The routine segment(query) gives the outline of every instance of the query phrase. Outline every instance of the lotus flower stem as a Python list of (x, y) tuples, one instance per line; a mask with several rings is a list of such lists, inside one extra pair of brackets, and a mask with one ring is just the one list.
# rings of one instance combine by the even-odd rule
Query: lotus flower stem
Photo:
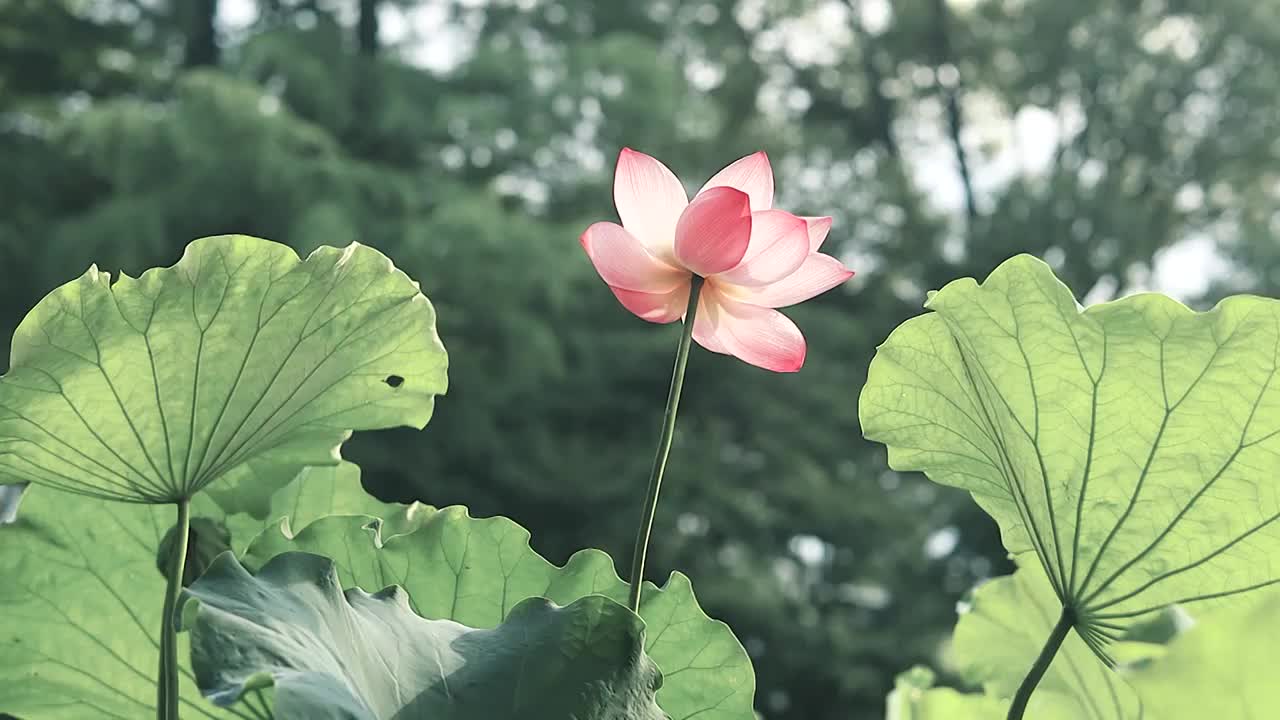
[(1040, 654), (1014, 696), (1008, 715), (1006, 720), (1021, 720), (1032, 694), (1050, 665), (1076, 620), (1074, 611), (1069, 608), (1064, 608), (1060, 617), (1053, 629)]
[(703, 278), (694, 276), (691, 283), (689, 298), (684, 320), (684, 328), (678, 347), (660, 436), (652, 468), (640, 524), (637, 533), (629, 579), (630, 585), (629, 606), (632, 611), (638, 612), (640, 603), (645, 563), (662, 480), (673, 439), (677, 413), (692, 337), (699, 296), (703, 283)]
[(157, 720), (179, 720), (179, 675), (176, 636), (175, 611), (184, 576), (190, 526), (190, 500), (185, 498), (177, 502), (178, 516), (167, 575), (167, 584), (162, 613), (162, 618), (159, 675), (157, 686)]

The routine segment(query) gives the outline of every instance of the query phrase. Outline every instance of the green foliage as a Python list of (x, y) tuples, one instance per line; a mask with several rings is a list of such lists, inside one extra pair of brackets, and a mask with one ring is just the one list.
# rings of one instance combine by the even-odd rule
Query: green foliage
[[(430, 417), (435, 395), (445, 390), (445, 352), (434, 332), (434, 312), (415, 284), (377, 251), (354, 244), (345, 249), (321, 248), (302, 261), (286, 246), (239, 235), (196, 240), (175, 266), (115, 281), (95, 268), (52, 293), (35, 307), (15, 332), (10, 370), (0, 381), (0, 438), (10, 451), (0, 457), (0, 479), (32, 481), (99, 498), (160, 504), (189, 497), (228, 474), (251, 474), (260, 487), (247, 497), (266, 498), (306, 465), (332, 464), (350, 430), (403, 425), (424, 426)], [(261, 515), (268, 508), (247, 506), (244, 494), (219, 495), (227, 510), (250, 509)]]
[(333, 560), (293, 551), (274, 557), (253, 577), (228, 553), (184, 594), (183, 624), (191, 633), (192, 661), (198, 684), (216, 704), (231, 706), (246, 693), (272, 683), (275, 689), (273, 716), (285, 720), (373, 720), (402, 717), (479, 720), (501, 717), (516, 720), (656, 720), (663, 717), (652, 697), (661, 677), (643, 650), (644, 624), (625, 607), (600, 596), (582, 598), (562, 609), (541, 598), (521, 601), (494, 630), (476, 630), (448, 620), (424, 620), (413, 612), (404, 590), (393, 586), (371, 595), (357, 589), (342, 591)]
[(1083, 640), (1105, 661), (1112, 661), (1104, 647), (1137, 619), (1170, 604), (1224, 599), (1280, 581), (1267, 557), (1280, 551), (1280, 497), (1268, 490), (1257, 469), (1280, 445), (1280, 383), (1273, 382), (1280, 359), (1280, 302), (1244, 296), (1224, 300), (1212, 312), (1197, 314), (1161, 295), (1140, 295), (1080, 311), (1071, 294), (1041, 261), (1023, 256), (1004, 263), (982, 284), (960, 279), (929, 297), (930, 313), (901, 325), (878, 351), (859, 405), (865, 433), (888, 446), (890, 465), (899, 470), (921, 470), (937, 482), (966, 489), (999, 522), (1007, 549), (1036, 557)]
[[(1143, 720), (1188, 720), (1207, 717), (1240, 718), (1268, 718), (1280, 702), (1274, 691), (1273, 672), (1276, 660), (1277, 595), (1269, 590), (1246, 602), (1206, 613), (1165, 645), (1128, 641), (1117, 647), (1123, 665), (1117, 673), (1102, 666), (1079, 639), (1069, 636), (1032, 698), (1025, 717), (1048, 720)], [(968, 693), (933, 687), (934, 673), (922, 667), (900, 675), (895, 691), (889, 695), (888, 720), (928, 720), (932, 718), (1003, 717), (1011, 696), (1042, 645), (1057, 612), (1052, 587), (1037, 566), (1028, 565), (1011, 576), (994, 580), (976, 589), (956, 628), (951, 659), (965, 683), (981, 683), (984, 693)]]
[(1280, 707), (1280, 692), (1275, 681), (1275, 672), (1280, 656), (1275, 640), (1280, 634), (1280, 595), (1269, 591), (1259, 602), (1214, 611), (1196, 619), (1198, 624), (1173, 640), (1161, 659), (1135, 667), (1128, 678), (1141, 697), (1150, 717), (1160, 720), (1190, 720), (1215, 717), (1252, 720), (1274, 716)]
[[(0, 529), (0, 576), (13, 580), (0, 595), (0, 614), (27, 620), (0, 647), (0, 707), (30, 720), (79, 717), (90, 709), (105, 716), (131, 717), (153, 708), (156, 631), (148, 621), (159, 614), (164, 579), (154, 566), (172, 523), (168, 507), (115, 503), (95, 506), (49, 488), (36, 488), (24, 503), (18, 524)], [(339, 559), (343, 585), (371, 587), (401, 584), (408, 592), (400, 597), (424, 618), (456, 621), (485, 630), (499, 626), (529, 598), (544, 597), (568, 606), (596, 594), (625, 600), (626, 588), (603, 553), (583, 550), (564, 569), (552, 566), (529, 549), (527, 532), (505, 519), (473, 520), (460, 508), (438, 511), (422, 506), (398, 507), (379, 503), (361, 490), (358, 469), (346, 463), (335, 467), (309, 468), (271, 499), (267, 523), (245, 514), (227, 515), (204, 495), (196, 498), (190, 557), (208, 557), (223, 548), (246, 549), (245, 564), (258, 568), (291, 549), (324, 550)], [(640, 614), (646, 621), (646, 651), (666, 676), (657, 700), (672, 718), (750, 719), (754, 682), (748, 658), (725, 625), (708, 619), (696, 603), (687, 578), (676, 573), (664, 588), (650, 587)], [(184, 704), (201, 706), (184, 659)], [(255, 684), (250, 703), (271, 706), (271, 693)], [(619, 621), (613, 612), (585, 602), (575, 613), (595, 608), (607, 624)], [(281, 686), (273, 696), (276, 703), (301, 701)], [(226, 648), (227, 637), (206, 634), (207, 648)], [(196, 661), (221, 666), (199, 650)], [(185, 660), (187, 635), (178, 636)], [(246, 679), (252, 672), (218, 676)], [(223, 717), (205, 705), (205, 716)]]
[[(292, 537), (271, 529), (259, 536), (245, 553), (245, 564), (256, 567), (283, 553), (298, 550), (335, 558), (342, 587), (382, 588), (393, 583), (403, 588), (414, 611), (429, 620), (450, 620), (479, 629), (496, 628), (526, 599), (540, 596), (565, 606), (596, 593), (625, 603), (628, 588), (616, 575), (611, 558), (597, 550), (584, 550), (572, 556), (564, 567), (554, 566), (530, 549), (528, 532), (506, 518), (472, 519), (462, 507), (451, 507), (430, 514), (411, 532), (387, 537), (364, 517), (322, 517)], [(709, 619), (698, 606), (687, 577), (675, 572), (663, 588), (647, 587), (639, 613), (646, 626), (646, 651), (662, 672), (665, 680), (657, 696), (659, 705), (674, 720), (751, 720), (754, 679), (749, 659), (726, 625)]]
[[(982, 584), (962, 605), (947, 660), (966, 686), (979, 685), (982, 692), (967, 693), (948, 688), (933, 688), (934, 672), (920, 666), (899, 676), (894, 692), (888, 698), (888, 720), (915, 720), (1005, 717), (1011, 700), (1057, 621), (1060, 610), (1050, 581), (1034, 562), (1009, 575)], [(1140, 698), (1123, 676), (1101, 664), (1080, 637), (1068, 635), (1047, 669), (1027, 707), (1026, 717), (1038, 720), (1140, 720), (1145, 717), (1177, 717), (1151, 714), (1149, 704)], [(1147, 663), (1163, 654), (1163, 646), (1127, 641), (1117, 648), (1126, 663)]]
[[(0, 709), (28, 720), (81, 720), (86, 717), (131, 718), (154, 716), (160, 614), (166, 581), (156, 567), (161, 541), (173, 526), (173, 508), (125, 503), (95, 503), (47, 487), (30, 488), (14, 525), (0, 525), (0, 613), (5, 620), (0, 636)], [(244, 514), (228, 516), (204, 495), (195, 499), (192, 546), (199, 549), (208, 540), (199, 528), (210, 527), (230, 534), (230, 545), (243, 549), (257, 533), (286, 519), (300, 527), (326, 512), (372, 512), (399, 524), (413, 508), (373, 504), (360, 487), (358, 471), (346, 464), (335, 467), (307, 469), (300, 480), (277, 492), (267, 524)], [(178, 635), (183, 674), (181, 686), (184, 712), (203, 718), (238, 717), (211, 707), (195, 688), (187, 660), (187, 635)]]
[(235, 540), (232, 548), (239, 555), (247, 551), (250, 543), (264, 529), (291, 537), (293, 533), (324, 517), (333, 516), (371, 516), (381, 519), (381, 533), (385, 537), (412, 531), (435, 511), (431, 508), (415, 503), (404, 505), (381, 502), (364, 490), (359, 467), (349, 462), (343, 462), (333, 466), (313, 466), (304, 468), (295, 479), (272, 495), (266, 515), (267, 523), (247, 513), (237, 513), (226, 517), (226, 524)]
[(934, 688), (935, 674), (926, 668), (917, 667), (899, 675), (895, 682), (895, 689), (888, 695), (885, 720), (988, 720), (999, 716), (1003, 711), (1003, 705), (993, 698), (978, 694), (967, 694), (948, 688)]
[[(172, 507), (119, 503), (94, 503), (47, 487), (29, 489), (16, 524), (0, 527), (0, 613), (5, 619), (0, 638), (0, 710), (31, 720), (79, 720), (86, 717), (135, 718), (155, 715), (155, 678), (165, 580), (156, 568), (158, 547), (173, 522)], [(235, 716), (209, 708), (190, 679), (189, 666), (183, 661), (182, 706), (195, 717), (230, 718)], [(206, 500), (203, 516), (216, 515), (216, 506)], [(187, 657), (185, 636), (179, 636), (180, 657)]]
[[(990, 581), (977, 588), (963, 609), (953, 637), (952, 658), (965, 681), (981, 685), (990, 699), (999, 701), (1003, 712), (1035, 660), (1061, 613), (1051, 584), (1034, 561), (1011, 575)], [(1039, 720), (1070, 720), (1081, 717), (1096, 720), (1136, 720), (1142, 716), (1141, 702), (1120, 675), (1100, 663), (1083, 641), (1075, 635), (1068, 635), (1027, 706), (1027, 717)], [(1131, 659), (1159, 652), (1151, 646), (1128, 644), (1124, 647), (1125, 657)]]

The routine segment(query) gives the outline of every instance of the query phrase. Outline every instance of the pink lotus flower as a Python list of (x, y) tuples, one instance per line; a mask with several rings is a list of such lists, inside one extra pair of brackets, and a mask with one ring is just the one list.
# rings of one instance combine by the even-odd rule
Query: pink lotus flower
[(670, 323), (684, 318), (694, 275), (705, 278), (694, 319), (693, 338), (707, 350), (737, 357), (748, 363), (780, 373), (800, 370), (806, 355), (805, 339), (794, 323), (775, 309), (803, 302), (836, 286), (854, 274), (833, 257), (817, 252), (831, 226), (831, 217), (800, 217), (772, 208), (774, 182), (768, 158), (763, 151), (740, 159), (713, 176), (690, 202), (678, 178), (657, 159), (624, 147), (615, 171), (614, 198), (623, 225), (601, 221), (590, 226), (579, 238), (593, 265), (621, 303), (636, 316), (654, 323)]

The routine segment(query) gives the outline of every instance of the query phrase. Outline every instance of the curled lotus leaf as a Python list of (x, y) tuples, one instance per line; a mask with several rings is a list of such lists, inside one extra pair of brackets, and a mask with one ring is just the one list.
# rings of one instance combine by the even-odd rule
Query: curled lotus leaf
[(274, 557), (254, 576), (230, 552), (222, 555), (186, 593), (182, 622), (191, 634), (192, 663), (198, 685), (215, 704), (234, 707), (246, 694), (270, 686), (275, 691), (271, 714), (280, 720), (491, 720), (498, 717), (513, 720), (660, 720), (665, 717), (653, 698), (662, 677), (644, 651), (644, 622), (623, 606), (596, 594), (561, 608), (542, 598), (529, 598), (515, 606), (500, 626), (477, 630), (450, 620), (426, 620), (412, 612), (406, 592), (394, 585), (371, 594), (354, 587), (343, 592), (333, 560), (309, 553), (289, 552)]

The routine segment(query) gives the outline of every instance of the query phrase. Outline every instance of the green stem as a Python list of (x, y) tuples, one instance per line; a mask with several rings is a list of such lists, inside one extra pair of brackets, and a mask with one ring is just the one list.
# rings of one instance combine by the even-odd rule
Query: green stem
[(1075, 613), (1069, 608), (1063, 608), (1062, 614), (1053, 629), (1040, 654), (1016, 693), (1006, 720), (1021, 720), (1032, 694), (1050, 665), (1075, 622)]
[(677, 410), (683, 384), (700, 290), (704, 281), (701, 277), (695, 276), (692, 281), (681, 340), (678, 346), (660, 437), (651, 472), (644, 506), (636, 538), (629, 580), (630, 584), (629, 606), (632, 611), (638, 612), (640, 602), (645, 562), (661, 484), (674, 434)]
[(166, 593), (162, 613), (159, 677), (157, 685), (157, 720), (179, 720), (179, 674), (176, 635), (175, 609), (182, 587), (188, 544), (190, 525), (190, 507), (188, 498), (177, 502), (178, 514), (177, 525), (168, 568)]

